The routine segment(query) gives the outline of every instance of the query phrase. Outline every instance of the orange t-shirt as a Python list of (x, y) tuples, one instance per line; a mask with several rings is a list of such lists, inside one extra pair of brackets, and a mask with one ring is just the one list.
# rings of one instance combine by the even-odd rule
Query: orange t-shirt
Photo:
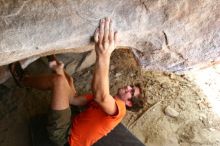
[(117, 115), (111, 116), (105, 113), (99, 105), (94, 101), (90, 99), (93, 99), (93, 95), (90, 94), (85, 96), (89, 102), (90, 101), (91, 101), (87, 109), (78, 115), (73, 118), (71, 130), (71, 134), (69, 137), (69, 142), (70, 146), (90, 146), (93, 144), (112, 130), (121, 121), (124, 116), (126, 112), (126, 108), (124, 102), (119, 99), (115, 96), (115, 104), (116, 102), (118, 108), (118, 112)]

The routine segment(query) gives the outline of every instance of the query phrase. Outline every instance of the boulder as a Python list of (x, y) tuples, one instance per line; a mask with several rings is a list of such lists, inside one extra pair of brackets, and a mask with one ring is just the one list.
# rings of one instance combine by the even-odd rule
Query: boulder
[(17, 1), (11, 0), (0, 0), (0, 67), (15, 61), (35, 56), (44, 56), (50, 54), (55, 54), (67, 52), (84, 52), (94, 49), (94, 45), (91, 40), (95, 30), (98, 25), (100, 19), (108, 16), (113, 19), (115, 28), (119, 31), (120, 36), (119, 47), (130, 47), (143, 68), (149, 70), (176, 72), (185, 72), (190, 70), (198, 65), (204, 66), (208, 63), (213, 63), (219, 60), (220, 52), (220, 12), (219, 10), (220, 4), (218, 0), (209, 1), (209, 0), (198, 1), (186, 0), (156, 0), (152, 1), (146, 0), (122, 0), (118, 1), (112, 0), (107, 1), (103, 0), (84, 1), (78, 0), (71, 1), (61, 0), (21, 0)]
[(95, 65), (96, 58), (96, 54), (94, 49), (93, 51), (92, 51), (85, 55), (85, 56), (82, 61), (83, 62), (79, 62), (81, 63), (77, 66), (76, 71), (80, 71), (89, 67), (93, 65), (94, 63)]

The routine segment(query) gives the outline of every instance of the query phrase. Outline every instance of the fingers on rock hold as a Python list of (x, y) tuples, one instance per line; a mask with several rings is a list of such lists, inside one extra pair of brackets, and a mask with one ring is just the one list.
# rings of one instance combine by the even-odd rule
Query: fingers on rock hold
[(95, 32), (94, 39), (97, 44), (99, 40), (99, 28), (97, 28)]

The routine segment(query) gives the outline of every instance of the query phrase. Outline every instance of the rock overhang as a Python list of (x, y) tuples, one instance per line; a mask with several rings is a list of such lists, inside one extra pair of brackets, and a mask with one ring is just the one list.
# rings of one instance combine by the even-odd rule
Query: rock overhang
[(207, 0), (201, 1), (180, 0), (176, 1), (169, 0), (165, 1), (159, 0), (152, 1), (144, 0), (109, 1), (99, 0), (87, 1), (27, 0), (15, 1), (9, 0), (7, 1), (1, 1), (0, 18), (0, 66), (5, 65), (15, 61), (35, 56), (44, 56), (50, 54), (54, 54), (68, 52), (85, 52), (93, 49), (93, 43), (90, 41), (95, 29), (98, 25), (100, 19), (107, 16), (113, 19), (115, 28), (119, 31), (120, 37), (119, 46), (133, 48), (133, 51), (143, 68), (150, 70), (156, 70), (174, 72), (183, 72), (188, 71), (197, 64), (205, 64), (219, 60), (220, 52), (220, 13), (218, 9), (220, 4), (217, 0), (211, 2)]

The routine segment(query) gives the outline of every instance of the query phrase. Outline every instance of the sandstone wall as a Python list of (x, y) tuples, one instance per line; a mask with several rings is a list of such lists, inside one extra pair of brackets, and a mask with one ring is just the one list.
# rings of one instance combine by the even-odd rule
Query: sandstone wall
[(143, 67), (149, 70), (157, 70), (177, 72), (187, 71), (198, 64), (204, 64), (214, 62), (219, 59), (220, 53), (220, 0), (125, 0), (39, 0), (0, 0), (0, 66), (8, 64), (15, 61), (34, 56), (42, 56), (48, 54), (67, 52), (83, 52), (93, 49), (93, 45), (91, 39), (95, 29), (98, 25), (99, 19), (109, 15), (114, 21), (120, 34), (120, 41), (119, 46), (127, 47), (132, 47), (135, 54)]

